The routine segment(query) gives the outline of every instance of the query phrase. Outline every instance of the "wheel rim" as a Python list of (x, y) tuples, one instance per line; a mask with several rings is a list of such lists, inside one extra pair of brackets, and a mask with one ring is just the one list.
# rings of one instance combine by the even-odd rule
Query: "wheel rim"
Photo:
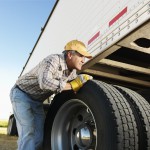
[(73, 150), (88, 149), (92, 150), (96, 149), (97, 134), (97, 130), (95, 120), (91, 111), (88, 106), (84, 103), (82, 101), (73, 99), (66, 102), (59, 110), (56, 116), (53, 124), (51, 137), (52, 149), (54, 149), (65, 150), (69, 148), (69, 149)]
[(7, 130), (8, 134), (11, 134), (11, 131), (13, 122), (13, 118), (11, 118), (10, 117), (8, 126)]

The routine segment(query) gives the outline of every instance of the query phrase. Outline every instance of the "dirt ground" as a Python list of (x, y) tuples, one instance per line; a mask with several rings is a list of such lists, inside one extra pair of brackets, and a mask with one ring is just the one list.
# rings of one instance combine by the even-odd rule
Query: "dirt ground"
[(8, 136), (6, 131), (8, 130), (5, 128), (0, 128), (0, 150), (16, 150), (17, 148), (17, 137), (15, 136)]

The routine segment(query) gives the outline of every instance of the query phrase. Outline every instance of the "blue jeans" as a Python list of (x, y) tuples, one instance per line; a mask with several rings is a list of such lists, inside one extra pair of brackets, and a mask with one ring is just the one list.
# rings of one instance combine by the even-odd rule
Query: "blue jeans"
[(12, 103), (13, 110), (17, 125), (18, 133), (19, 137), (18, 138), (18, 150), (38, 150), (42, 149), (43, 138), (44, 124), (45, 118), (45, 114), (43, 108), (43, 104), (40, 102), (32, 100), (28, 95), (19, 89), (15, 87), (13, 87), (10, 94), (11, 103)]

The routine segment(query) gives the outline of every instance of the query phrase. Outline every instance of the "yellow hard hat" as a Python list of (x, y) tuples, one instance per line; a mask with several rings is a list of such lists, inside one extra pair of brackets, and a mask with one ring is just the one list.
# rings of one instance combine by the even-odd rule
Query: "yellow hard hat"
[(82, 55), (90, 59), (91, 57), (92, 59), (92, 55), (91, 54), (87, 52), (87, 49), (84, 43), (80, 41), (76, 40), (71, 40), (73, 41), (68, 42), (64, 48), (66, 50), (72, 50), (76, 51)]

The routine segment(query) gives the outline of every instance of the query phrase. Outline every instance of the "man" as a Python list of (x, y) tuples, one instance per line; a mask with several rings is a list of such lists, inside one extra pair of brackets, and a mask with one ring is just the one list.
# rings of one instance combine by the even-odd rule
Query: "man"
[(66, 44), (63, 54), (58, 55), (58, 54), (51, 55), (47, 57), (40, 62), (37, 66), (27, 73), (19, 78), (14, 86), (11, 91), (10, 96), (13, 108), (15, 118), (16, 118), (18, 132), (19, 136), (18, 141), (18, 150), (36, 150), (41, 149), (43, 140), (43, 133), (44, 123), (45, 117), (42, 102), (50, 96), (55, 93), (56, 94), (61, 92), (65, 90), (74, 90), (76, 93), (80, 89), (87, 80), (92, 79), (92, 77), (88, 75), (84, 74), (78, 75), (76, 74), (76, 70), (81, 70), (82, 66), (85, 61), (85, 57), (89, 59), (93, 57), (88, 53), (84, 44), (80, 41), (76, 40), (72, 40)]

